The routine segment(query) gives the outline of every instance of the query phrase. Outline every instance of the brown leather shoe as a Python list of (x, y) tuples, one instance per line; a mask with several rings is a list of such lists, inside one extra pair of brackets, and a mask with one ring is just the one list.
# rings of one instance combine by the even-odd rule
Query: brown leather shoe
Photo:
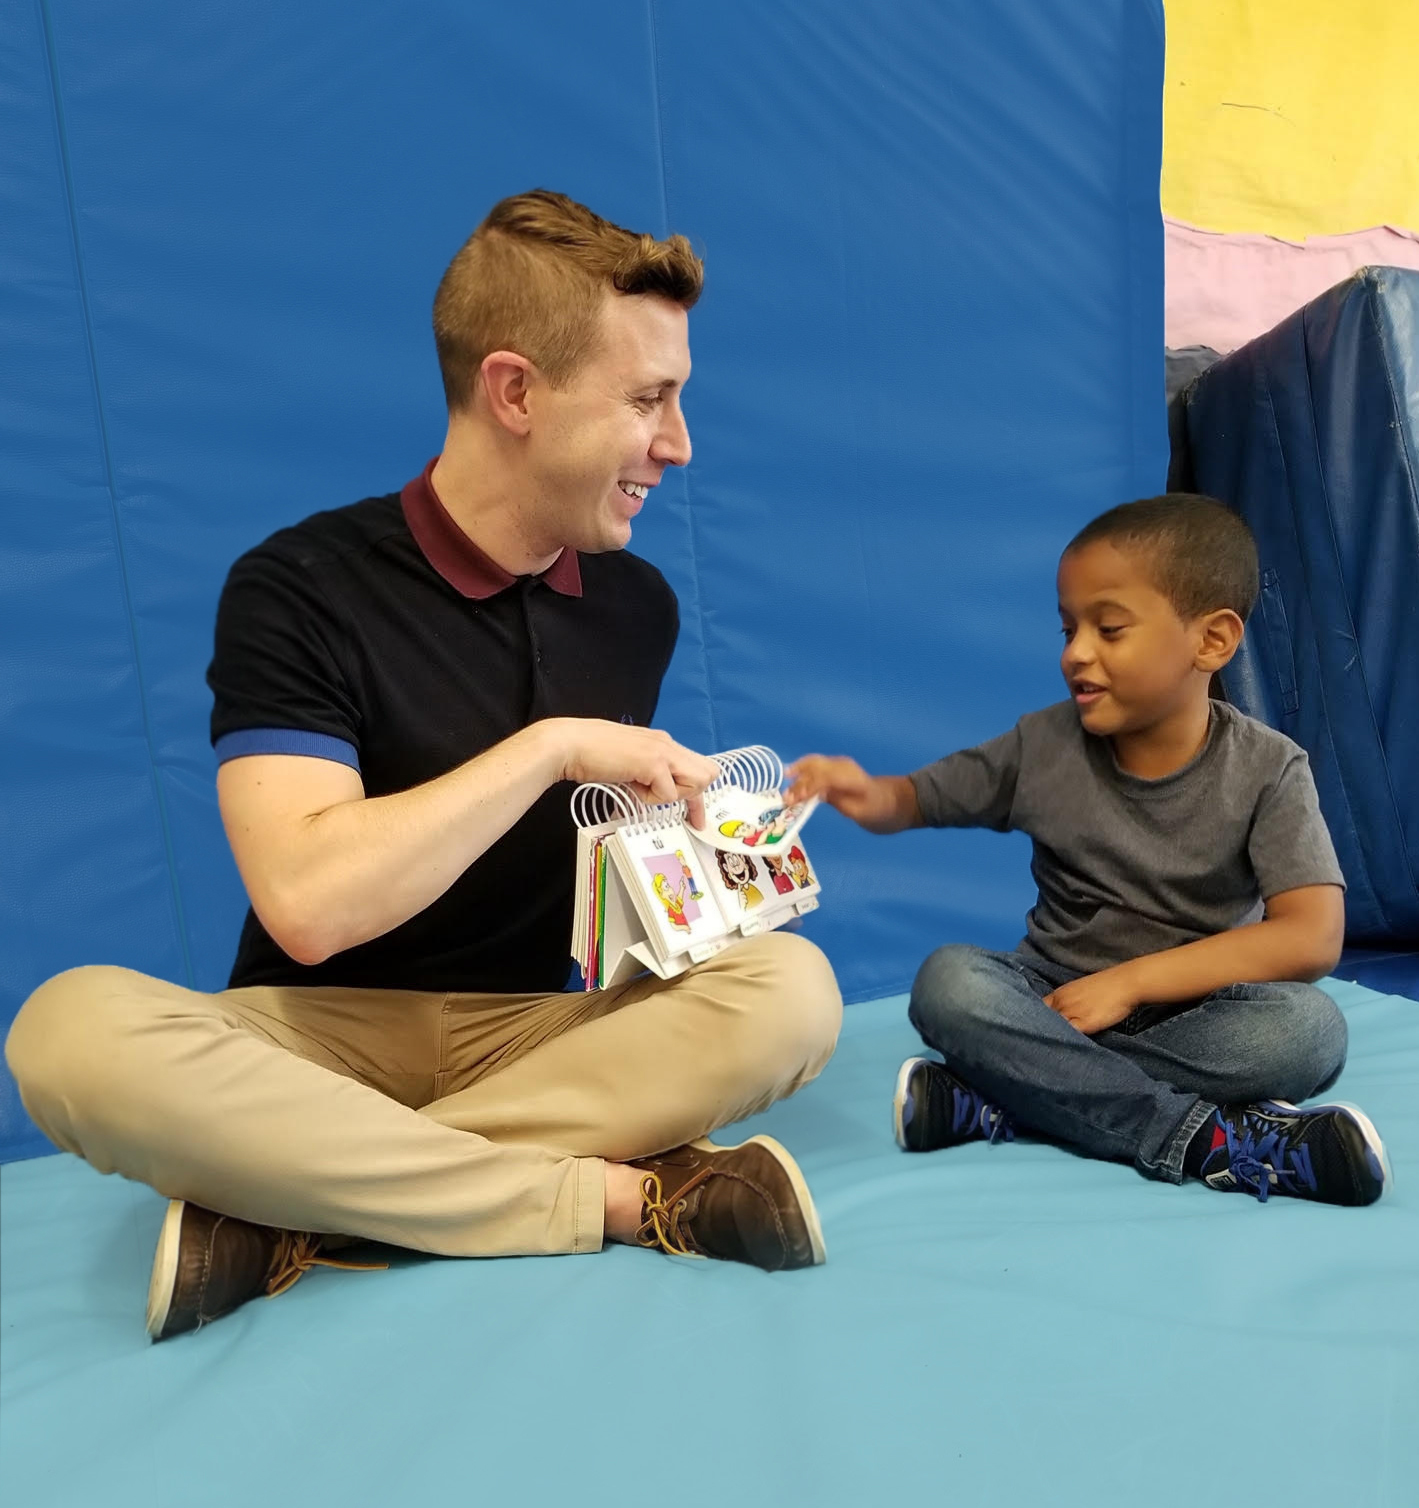
[(820, 1222), (804, 1177), (788, 1151), (772, 1138), (760, 1135), (734, 1147), (722, 1147), (704, 1140), (630, 1164), (643, 1171), (644, 1220), (636, 1235), (637, 1244), (682, 1256), (711, 1257), (748, 1263), (772, 1271), (822, 1264), (826, 1254)]
[(320, 1255), (321, 1236), (264, 1227), (213, 1212), (189, 1202), (172, 1200), (169, 1204), (156, 1249), (147, 1305), (147, 1330), (154, 1342), (188, 1331), (223, 1316), (257, 1295), (274, 1296), (283, 1292), (315, 1265), (367, 1270), (388, 1265), (340, 1262)]

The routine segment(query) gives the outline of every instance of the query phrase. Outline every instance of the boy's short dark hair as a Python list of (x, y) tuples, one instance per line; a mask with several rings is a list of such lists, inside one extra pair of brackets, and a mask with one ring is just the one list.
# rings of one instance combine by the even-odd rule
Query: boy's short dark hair
[(1217, 609), (1232, 609), (1245, 623), (1255, 602), (1259, 583), (1257, 550), (1250, 530), (1242, 518), (1218, 500), (1198, 494), (1178, 492), (1126, 503), (1113, 508), (1091, 521), (1068, 543), (1065, 554), (1101, 540), (1143, 557), (1156, 586), (1184, 621)]

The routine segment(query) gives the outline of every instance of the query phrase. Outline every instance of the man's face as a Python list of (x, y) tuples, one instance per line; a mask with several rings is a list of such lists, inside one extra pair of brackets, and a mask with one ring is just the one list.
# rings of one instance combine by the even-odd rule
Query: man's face
[(540, 385), (529, 451), (540, 522), (556, 536), (556, 543), (591, 554), (626, 547), (647, 491), (658, 484), (667, 465), (687, 465), (692, 451), (679, 397), (690, 373), (687, 312), (677, 304), (657, 296), (608, 294), (603, 307), (600, 344), (567, 385), (559, 390)]
[(1103, 736), (1137, 732), (1154, 727), (1179, 710), (1191, 695), (1200, 643), (1197, 627), (1182, 621), (1169, 600), (1152, 584), (1142, 565), (1107, 541), (1097, 541), (1062, 557), (1057, 578), (1060, 616), (1065, 638), (1060, 665), (1085, 730)]

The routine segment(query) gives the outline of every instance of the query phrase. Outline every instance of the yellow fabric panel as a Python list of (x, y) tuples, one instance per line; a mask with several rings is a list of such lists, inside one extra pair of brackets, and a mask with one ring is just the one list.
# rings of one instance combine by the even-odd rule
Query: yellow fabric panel
[(1298, 240), (1314, 234), (1336, 234), (1386, 224), (1419, 230), (1419, 0), (1165, 0), (1167, 31), (1162, 198), (1164, 214), (1218, 232), (1259, 232)]

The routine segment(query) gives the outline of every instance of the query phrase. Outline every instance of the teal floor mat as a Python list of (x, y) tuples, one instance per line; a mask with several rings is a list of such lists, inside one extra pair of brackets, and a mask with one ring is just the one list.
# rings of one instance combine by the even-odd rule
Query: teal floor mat
[(675, 1508), (924, 1503), (1169, 1508), (1213, 1502), (1413, 1508), (1419, 1489), (1419, 1208), (1409, 1174), (1419, 1163), (1419, 1003), (1333, 983), (1351, 1026), (1351, 1060), (1334, 1094), (1363, 1104), (1387, 1139), (1398, 1181), (1379, 1206), (1355, 1211), (1175, 1188), (1029, 1140), (909, 1157), (891, 1143), (889, 1100), (897, 1064), (916, 1047), (901, 999), (851, 1007), (838, 1056), (810, 1089), (752, 1123), (793, 1148), (813, 1184), (829, 1244), (826, 1267), (782, 1275), (613, 1248), (598, 1256), (470, 1262), (398, 1256), (387, 1274), (316, 1271), (279, 1300), (257, 1302), (195, 1335), (150, 1347), (142, 1330), (146, 1281), (163, 1203), (152, 1193), (59, 1156), (4, 1167), (0, 1371), (0, 1474), (5, 1502), (27, 1508), (415, 1504), (675, 1504)]

